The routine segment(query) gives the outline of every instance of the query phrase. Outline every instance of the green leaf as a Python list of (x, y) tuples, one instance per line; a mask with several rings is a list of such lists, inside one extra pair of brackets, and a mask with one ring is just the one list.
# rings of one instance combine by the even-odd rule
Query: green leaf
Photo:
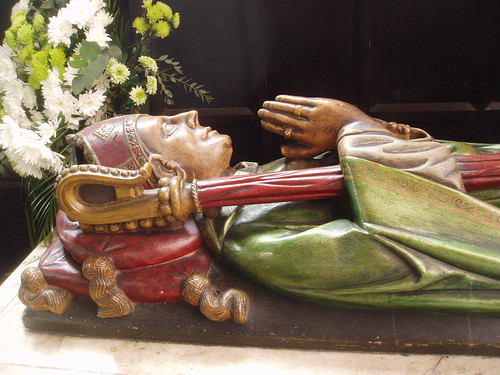
[(86, 80), (85, 76), (81, 75), (79, 75), (73, 79), (72, 84), (72, 93), (75, 95), (77, 95), (81, 93), (85, 88), (86, 84)]
[(93, 86), (94, 80), (100, 77), (103, 73), (107, 65), (110, 57), (106, 54), (99, 54), (95, 60), (88, 63), (88, 65), (80, 70), (80, 74), (76, 77), (74, 79), (72, 83), (72, 91), (74, 95), (78, 95), (85, 90), (90, 90)]
[(85, 60), (93, 61), (97, 59), (97, 55), (101, 53), (101, 49), (97, 43), (95, 42), (89, 42), (84, 40), (79, 50), (81, 58)]
[(5, 177), (10, 175), (10, 170), (4, 165), (0, 164), (0, 176)]
[(54, 6), (54, 0), (47, 0), (39, 7), (42, 9), (52, 9)]
[(111, 45), (108, 50), (107, 53), (108, 54), (110, 58), (114, 58), (120, 61), (122, 58), (122, 51), (120, 47), (116, 45)]
[(92, 78), (92, 82), (93, 84), (93, 80), (99, 78), (103, 73), (109, 61), (109, 56), (105, 54), (100, 54), (95, 61), (92, 61), (85, 69), (85, 74), (91, 76)]
[(84, 60), (72, 60), (68, 63), (69, 65), (69, 66), (76, 69), (80, 69), (87, 66), (88, 64), (88, 62)]
[(45, 174), (41, 179), (29, 178), (25, 180), (27, 192), (26, 214), (27, 218), (28, 230), (31, 244), (34, 247), (43, 240), (50, 236), (55, 224), (55, 219), (58, 209), (55, 193), (55, 175), (49, 174)]

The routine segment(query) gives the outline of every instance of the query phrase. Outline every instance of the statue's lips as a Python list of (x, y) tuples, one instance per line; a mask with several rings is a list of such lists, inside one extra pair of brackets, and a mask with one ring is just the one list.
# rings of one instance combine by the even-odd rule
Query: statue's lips
[(212, 129), (213, 128), (209, 127), (210, 126), (206, 127), (204, 132), (203, 135), (203, 139), (205, 140), (214, 135), (220, 135), (217, 131)]

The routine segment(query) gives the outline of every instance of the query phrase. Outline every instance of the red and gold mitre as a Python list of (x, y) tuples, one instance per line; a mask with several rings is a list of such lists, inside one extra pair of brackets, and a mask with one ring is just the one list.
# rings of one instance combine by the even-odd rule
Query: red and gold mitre
[(141, 144), (139, 134), (137, 128), (137, 121), (141, 114), (134, 114), (116, 117), (105, 120), (90, 126), (86, 127), (76, 134), (71, 135), (67, 137), (68, 143), (82, 149), (87, 160), (94, 164), (131, 170), (135, 170), (139, 169), (147, 162), (148, 156)]

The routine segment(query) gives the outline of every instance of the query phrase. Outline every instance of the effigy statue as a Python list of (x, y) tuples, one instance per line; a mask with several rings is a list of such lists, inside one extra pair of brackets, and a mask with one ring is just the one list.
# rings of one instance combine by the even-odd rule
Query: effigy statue
[(230, 168), (231, 138), (199, 124), (196, 111), (173, 116), (130, 115), (110, 119), (86, 128), (68, 140), (83, 150), (91, 165), (76, 165), (64, 171), (56, 189), (61, 210), (57, 220), (57, 235), (37, 266), (24, 271), (19, 296), (29, 308), (62, 313), (74, 294), (91, 297), (97, 305), (99, 317), (115, 317), (132, 313), (135, 303), (163, 303), (183, 299), (199, 308), (209, 319), (244, 322), (249, 308), (248, 298), (243, 290), (230, 289), (220, 294), (212, 288), (208, 276), (213, 262), (223, 262), (243, 276), (269, 289), (314, 302), (366, 308), (389, 308), (447, 312), (499, 314), (500, 310), (500, 146), (436, 141), (423, 130), (370, 117), (352, 105), (333, 99), (278, 96), (275, 101), (265, 102), (259, 113), (263, 127), (291, 142), (281, 147), (283, 158), (261, 166), (244, 162)]

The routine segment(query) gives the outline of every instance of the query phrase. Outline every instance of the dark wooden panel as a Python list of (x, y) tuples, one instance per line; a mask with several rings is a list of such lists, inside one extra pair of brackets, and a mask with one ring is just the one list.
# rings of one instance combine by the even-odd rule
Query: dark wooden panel
[(333, 97), (352, 102), (356, 100), (357, 66), (355, 55), (356, 51), (355, 8), (353, 1), (317, 1), (289, 0), (285, 5), (283, 1), (261, 1), (264, 27), (266, 31), (265, 51), (267, 66), (267, 75), (266, 79), (269, 98), (282, 93), (298, 95)]
[(474, 76), (473, 64), (476, 51), (475, 44), (479, 40), (477, 24), (479, 13), (479, 2), (448, 0), (450, 1), (413, 1), (385, 0), (371, 5), (370, 20), (372, 27), (368, 43), (374, 54), (371, 80), (373, 84), (373, 103), (424, 103), (471, 102)]
[(437, 137), (480, 142), (493, 142), (500, 141), (498, 125), (500, 114), (497, 97), (500, 92), (496, 87), (500, 85), (497, 65), (499, 52), (497, 40), (499, 7), (497, 1), (457, 1), (451, 0), (401, 1), (391, 0), (377, 1), (367, 0), (361, 2), (362, 17), (360, 25), (362, 32), (363, 80), (362, 108), (370, 112), (373, 116), (418, 125), (432, 131)]
[[(240, 1), (213, 0), (211, 1), (185, 0), (181, 1), (169, 2), (173, 9), (181, 13), (181, 22), (180, 27), (172, 32), (170, 36), (163, 40), (158, 40), (154, 47), (154, 51), (157, 56), (166, 54), (180, 61), (186, 75), (194, 77), (196, 82), (204, 84), (216, 99), (211, 106), (222, 107), (241, 107), (246, 106), (246, 95), (247, 53), (245, 39), (246, 35), (242, 21), (242, 5)], [(200, 101), (195, 99), (193, 95), (185, 95), (183, 89), (179, 87), (174, 91), (176, 108), (207, 107)]]
[[(188, 0), (171, 4), (183, 14), (181, 28), (155, 48), (158, 53), (169, 53), (182, 61), (186, 71), (213, 91), (216, 100), (212, 106), (218, 108), (245, 107), (255, 114), (263, 101), (274, 98), (278, 94), (333, 97), (353, 103), (376, 117), (418, 125), (435, 130), (440, 137), (481, 142), (500, 141), (497, 125), (500, 121), (500, 16), (500, 4), (495, 0), (470, 1), (466, 0), (343, 0), (339, 1), (273, 0), (203, 1)], [(252, 134), (256, 160), (267, 160), (279, 155), (280, 137), (260, 131), (258, 119), (255, 115), (251, 123), (233, 118), (232, 135), (239, 132)], [(176, 108), (207, 107), (181, 92), (176, 97)], [(165, 109), (161, 104), (153, 109), (158, 113)]]

